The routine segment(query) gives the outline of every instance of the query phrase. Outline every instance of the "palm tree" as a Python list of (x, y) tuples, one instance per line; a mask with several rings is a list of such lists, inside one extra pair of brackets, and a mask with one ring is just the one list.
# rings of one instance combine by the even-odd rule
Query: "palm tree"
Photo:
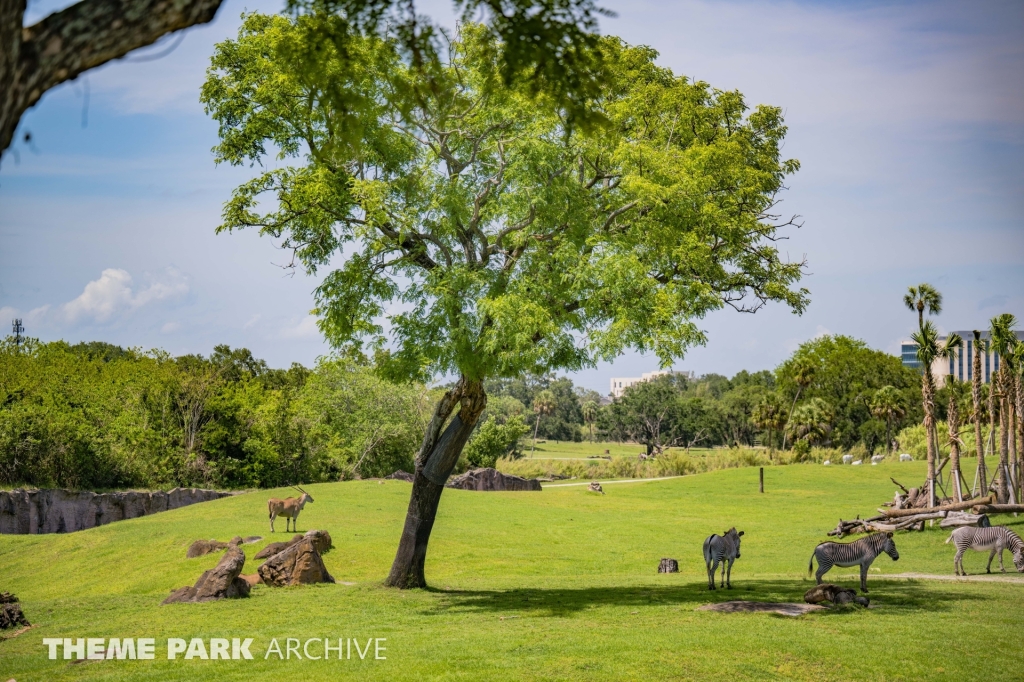
[[(1016, 325), (1016, 318), (1011, 314), (1005, 313), (992, 319), (990, 330), (993, 350), (997, 353), (1000, 360), (1000, 368), (992, 378), (992, 388), (998, 387), (1000, 440), (999, 471), (997, 490), (998, 502), (1006, 503), (1011, 493), (1008, 461), (1009, 457), (1010, 401), (1012, 394), (1013, 357), (1017, 340), (1013, 329)], [(995, 425), (993, 415), (993, 430)]]
[(985, 463), (984, 446), (982, 439), (982, 406), (981, 397), (982, 391), (981, 332), (974, 329), (974, 353), (972, 371), (972, 392), (973, 418), (975, 434), (977, 465), (977, 479), (980, 484), (980, 491), (983, 495), (987, 489), (987, 472)]
[(791, 409), (783, 430), (784, 431), (782, 449), (786, 449), (790, 420), (793, 415), (801, 393), (805, 389), (813, 382), (815, 374), (815, 367), (808, 358), (799, 358), (794, 362), (793, 373), (793, 379), (798, 387)]
[(594, 442), (594, 435), (593, 431), (595, 422), (598, 414), (599, 408), (598, 403), (592, 400), (588, 400), (581, 405), (583, 420), (589, 426), (590, 434), (590, 441)]
[(1017, 475), (1017, 481), (1019, 488), (1018, 500), (1024, 500), (1024, 341), (1016, 341), (1013, 356), (1015, 371), (1013, 376), (1016, 401), (1017, 453), (1018, 460)]
[(532, 457), (535, 449), (540, 420), (542, 415), (551, 414), (555, 408), (556, 404), (556, 400), (554, 394), (549, 390), (545, 389), (537, 393), (533, 402), (533, 410), (536, 414), (535, 430), (531, 452)]
[(756, 427), (768, 431), (770, 448), (774, 446), (772, 437), (775, 433), (783, 430), (788, 420), (788, 414), (779, 395), (775, 393), (767, 393), (755, 407), (751, 415), (751, 420)]
[(893, 421), (901, 419), (906, 413), (906, 407), (901, 394), (894, 386), (888, 385), (876, 391), (869, 405), (873, 416), (880, 419), (884, 418), (886, 422), (886, 448), (887, 454), (891, 454), (892, 446), (891, 430)]
[(931, 364), (934, 360), (953, 356), (962, 343), (962, 339), (956, 334), (950, 334), (944, 343), (939, 343), (937, 330), (931, 321), (925, 321), (920, 331), (911, 335), (912, 340), (918, 345), (917, 357), (927, 371), (922, 374), (922, 392), (924, 407), (924, 425), (926, 434), (928, 467), (927, 482), (929, 490), (929, 506), (935, 506), (935, 491), (937, 443), (933, 437), (935, 426), (935, 407), (934, 402), (935, 390), (930, 369)]
[(832, 424), (834, 416), (831, 406), (822, 399), (816, 397), (796, 409), (792, 415), (789, 424), (789, 429), (794, 435), (794, 440), (805, 440), (810, 444), (820, 443), (825, 440), (832, 431)]
[(963, 495), (961, 483), (962, 475), (960, 468), (960, 448), (962, 441), (959, 436), (960, 430), (960, 415), (959, 407), (964, 397), (966, 384), (958, 380), (952, 375), (947, 375), (946, 382), (949, 393), (949, 400), (947, 412), (948, 438), (948, 445), (950, 449), (951, 478), (953, 486), (955, 502), (963, 502)]
[(908, 288), (908, 291), (903, 300), (908, 309), (918, 312), (919, 320), (919, 329), (923, 329), (924, 325), (924, 314), (927, 310), (928, 314), (936, 315), (940, 314), (942, 309), (942, 295), (933, 287), (929, 284), (923, 283), (916, 287), (912, 286)]
[[(924, 325), (924, 316), (926, 312), (932, 315), (940, 315), (942, 308), (942, 296), (931, 284), (923, 283), (916, 287), (910, 286), (903, 300), (907, 308), (917, 312), (919, 324), (918, 331), (923, 333)], [(934, 397), (935, 387), (930, 364), (923, 363), (922, 369), (925, 379), (931, 388), (931, 393)], [(932, 452), (937, 451), (937, 436), (935, 432), (933, 423), (933, 428), (926, 431), (926, 439)], [(922, 400), (926, 391), (922, 391)]]

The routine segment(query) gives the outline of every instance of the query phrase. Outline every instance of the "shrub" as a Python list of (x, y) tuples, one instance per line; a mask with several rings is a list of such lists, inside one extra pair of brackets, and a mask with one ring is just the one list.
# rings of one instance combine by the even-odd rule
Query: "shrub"
[(504, 457), (515, 459), (521, 456), (518, 446), (520, 438), (527, 433), (529, 429), (518, 414), (508, 418), (504, 423), (499, 423), (497, 418), (488, 418), (476, 431), (465, 447), (464, 456), (468, 464), (474, 467), (494, 467), (498, 459)]

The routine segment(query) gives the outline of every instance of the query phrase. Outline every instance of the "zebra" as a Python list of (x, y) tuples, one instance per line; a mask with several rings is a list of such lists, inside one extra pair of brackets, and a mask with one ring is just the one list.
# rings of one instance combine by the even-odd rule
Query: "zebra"
[(818, 569), (815, 575), (817, 584), (821, 584), (823, 575), (835, 565), (842, 567), (860, 566), (861, 591), (867, 594), (866, 580), (868, 569), (877, 556), (885, 552), (895, 561), (899, 561), (899, 554), (895, 546), (892, 532), (872, 534), (851, 543), (824, 542), (817, 546), (811, 556), (808, 569), (809, 574), (813, 569), (814, 559), (818, 560)]
[(740, 558), (740, 537), (744, 535), (744, 531), (737, 532), (734, 526), (721, 536), (714, 534), (710, 535), (703, 544), (703, 554), (707, 569), (709, 590), (715, 590), (715, 573), (720, 563), (722, 564), (722, 586), (731, 589), (731, 568), (735, 560)]
[(985, 528), (964, 526), (954, 530), (946, 541), (946, 544), (953, 542), (957, 549), (954, 561), (955, 574), (967, 576), (967, 572), (963, 568), (963, 555), (968, 548), (979, 551), (991, 550), (986, 572), (991, 574), (991, 566), (993, 559), (998, 552), (1001, 572), (1006, 572), (1003, 563), (1003, 550), (1008, 549), (1012, 552), (1014, 564), (1018, 572), (1024, 572), (1024, 541), (1013, 531), (1003, 526), (996, 526)]

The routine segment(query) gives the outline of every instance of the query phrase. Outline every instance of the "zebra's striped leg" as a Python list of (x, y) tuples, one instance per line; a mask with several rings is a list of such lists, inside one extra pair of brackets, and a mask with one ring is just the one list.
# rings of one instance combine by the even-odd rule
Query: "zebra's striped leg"
[(1000, 571), (1005, 574), (1006, 572), (1003, 562), (1003, 547), (999, 547), (998, 552)]
[(715, 590), (714, 580), (714, 576), (712, 570), (712, 561), (706, 561), (706, 570), (708, 581), (708, 586), (709, 590)]
[(996, 553), (996, 549), (993, 549), (990, 554), (986, 570), (986, 573), (991, 573), (991, 565)]
[(868, 591), (866, 583), (866, 579), (868, 571), (869, 563), (861, 563), (860, 566), (861, 590), (863, 593), (867, 593)]
[(963, 558), (964, 554), (966, 548), (959, 548), (955, 556), (954, 561), (955, 575), (967, 575), (963, 568), (962, 563)]
[(823, 583), (822, 576), (831, 568), (831, 564), (827, 564), (819, 558), (819, 563), (818, 568), (815, 575), (816, 579), (816, 583), (819, 585)]
[(727, 563), (728, 567), (728, 570), (726, 582), (728, 589), (732, 589), (731, 584), (731, 568), (733, 564), (734, 560), (730, 558)]

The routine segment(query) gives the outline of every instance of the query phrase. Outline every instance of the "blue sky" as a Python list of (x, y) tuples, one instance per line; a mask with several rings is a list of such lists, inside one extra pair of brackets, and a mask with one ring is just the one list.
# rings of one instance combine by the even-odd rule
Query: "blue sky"
[[(803, 341), (823, 333), (846, 333), (894, 354), (915, 320), (900, 302), (908, 284), (933, 282), (945, 294), (945, 312), (936, 320), (944, 330), (983, 327), (991, 316), (1008, 311), (1024, 319), (1024, 2), (726, 2), (607, 2), (619, 17), (602, 21), (603, 31), (658, 49), (662, 65), (722, 89), (740, 89), (750, 102), (783, 106), (789, 127), (785, 153), (804, 165), (790, 180), (782, 210), (803, 215), (804, 225), (782, 247), (791, 257), (808, 259), (812, 305), (801, 318), (776, 307), (751, 316), (723, 310), (702, 321), (710, 343), (691, 351), (676, 367), (702, 373), (773, 368)], [(31, 335), (46, 339), (91, 340), (206, 354), (216, 342), (248, 347), (275, 366), (311, 362), (327, 351), (309, 314), (317, 279), (287, 275), (279, 266), (288, 256), (254, 234), (214, 235), (223, 201), (253, 170), (214, 166), (210, 149), (216, 143), (216, 125), (203, 112), (197, 96), (214, 43), (235, 35), (242, 10), (277, 11), (281, 2), (226, 0), (213, 24), (188, 31), (174, 52), (155, 61), (113, 63), (48, 93), (24, 118), (20, 130), (32, 132), (32, 144), (19, 142), (0, 169), (0, 322), (19, 314)], [(657, 367), (656, 359), (628, 353), (613, 364), (572, 375), (577, 382), (606, 394), (610, 376), (634, 376)], [(38, 1), (28, 7), (32, 22), (61, 5)], [(437, 19), (451, 16), (446, 2), (418, 5)], [(175, 41), (173, 36), (128, 58), (159, 53)]]

